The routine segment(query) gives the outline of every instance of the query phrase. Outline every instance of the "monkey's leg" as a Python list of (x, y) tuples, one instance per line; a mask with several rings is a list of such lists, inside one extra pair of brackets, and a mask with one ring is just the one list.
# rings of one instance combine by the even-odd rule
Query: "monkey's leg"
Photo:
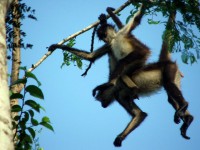
[(127, 136), (129, 134), (135, 129), (143, 122), (147, 115), (147, 114), (140, 109), (132, 100), (128, 100), (118, 99), (117, 100), (125, 109), (132, 117), (131, 121), (129, 123), (122, 133), (119, 134), (116, 138), (114, 142), (114, 144), (116, 147), (120, 147), (122, 143), (122, 142)]
[[(183, 121), (184, 122), (180, 129), (181, 131), (181, 135), (186, 139), (190, 139), (190, 137), (188, 137), (186, 133), (188, 128), (192, 122), (193, 120), (193, 116), (189, 113), (190, 112), (186, 110), (185, 114), (182, 116), (181, 117), (181, 118)], [(178, 110), (179, 108), (178, 104), (170, 97), (168, 97), (168, 99), (169, 103), (173, 106), (175, 110)], [(180, 118), (175, 115), (174, 118), (174, 122), (176, 123), (180, 123)]]
[(182, 93), (178, 87), (175, 83), (175, 77), (178, 70), (177, 65), (174, 63), (169, 63), (171, 64), (167, 64), (164, 69), (164, 75), (163, 73), (164, 79), (164, 87), (168, 94), (168, 100), (172, 105), (175, 108), (176, 112), (174, 116), (174, 119), (175, 123), (179, 123), (180, 121), (180, 117), (184, 122), (180, 129), (181, 131), (181, 135), (186, 139), (191, 139), (186, 134), (188, 128), (192, 122), (193, 121), (193, 117), (187, 110), (188, 104), (185, 100), (182, 94)]
[[(144, 65), (145, 67), (145, 63), (146, 59), (143, 55), (145, 54), (139, 54), (141, 53), (137, 54), (136, 52), (132, 54), (130, 54), (118, 63), (124, 63), (124, 67), (125, 66), (121, 72), (120, 75), (124, 83), (130, 88), (134, 89), (138, 89), (138, 85), (137, 87), (136, 83), (129, 77), (136, 73), (143, 68)], [(139, 58), (134, 58), (137, 57)], [(141, 55), (143, 56), (140, 56)]]
[[(180, 108), (179, 107), (178, 103), (175, 102), (172, 97), (171, 98), (169, 94), (168, 97), (168, 101), (173, 107), (176, 111)], [(174, 114), (174, 122), (177, 124), (181, 123), (180, 122), (180, 118), (176, 116), (178, 115)]]
[(132, 80), (131, 80), (130, 76), (134, 73), (135, 73), (139, 70), (144, 66), (144, 62), (145, 62), (143, 59), (134, 61), (133, 57), (135, 57), (135, 54), (130, 54), (130, 55), (119, 61), (118, 65), (116, 65), (117, 67), (113, 72), (111, 76), (112, 81), (122, 81), (124, 85), (123, 88), (127, 90), (126, 95), (128, 95), (134, 99), (138, 99), (138, 87), (134, 81)]
[(181, 134), (185, 139), (189, 139), (191, 138), (186, 135), (186, 133), (188, 128), (192, 122), (194, 118), (193, 118), (192, 114), (191, 116), (187, 110), (186, 112), (182, 119), (184, 122), (180, 129), (181, 130)]
[(178, 110), (176, 110), (175, 115), (175, 120), (178, 120), (180, 116), (181, 119), (184, 115), (186, 110), (187, 110), (188, 104), (185, 100), (184, 97), (183, 97), (181, 92), (178, 88), (174, 83), (169, 81), (165, 86), (165, 88), (170, 96), (177, 102), (179, 106)]
[[(117, 85), (121, 85), (119, 86), (120, 88), (120, 94), (117, 95), (121, 96), (118, 98), (124, 97), (121, 99), (126, 99), (124, 100), (131, 99), (139, 99), (138, 94), (138, 86), (133, 82), (132, 82), (131, 78), (126, 75), (124, 75), (120, 77), (117, 81)], [(119, 88), (118, 89), (119, 91)]]
[(175, 114), (175, 117), (180, 118), (178, 117), (183, 117), (188, 106), (188, 101), (187, 103), (183, 96), (181, 91), (180, 90), (177, 86), (175, 82), (176, 72), (177, 74), (178, 69), (176, 64), (174, 63), (170, 63), (166, 65), (164, 69), (163, 75), (164, 79), (164, 87), (167, 92), (168, 96), (172, 98), (178, 105), (179, 107)]
[(138, 87), (131, 79), (131, 78), (126, 75), (122, 75), (122, 77), (121, 77), (123, 82), (130, 88), (135, 88), (133, 87), (138, 88)]
[(137, 56), (140, 57), (142, 56), (138, 56), (139, 54), (132, 53), (134, 54), (130, 54), (118, 62), (116, 66), (117, 66), (114, 70), (110, 76), (110, 81), (115, 81), (120, 77), (122, 77), (122, 79), (126, 85), (130, 88), (136, 87), (137, 89), (137, 85), (134, 83), (135, 82), (131, 80), (129, 76), (130, 76), (138, 70), (142, 68), (145, 64), (145, 59), (144, 61), (142, 57), (139, 61), (138, 58), (134, 58), (137, 57)]

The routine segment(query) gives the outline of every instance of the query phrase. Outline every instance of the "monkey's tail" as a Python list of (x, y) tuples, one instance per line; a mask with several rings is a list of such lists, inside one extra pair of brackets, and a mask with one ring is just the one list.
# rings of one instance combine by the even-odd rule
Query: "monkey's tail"
[(171, 61), (171, 55), (168, 49), (168, 44), (164, 39), (162, 45), (162, 46), (159, 58), (159, 62), (167, 61)]
[(175, 43), (174, 42), (174, 38), (173, 34), (175, 29), (174, 30), (175, 26), (176, 10), (172, 11), (171, 11), (169, 15), (168, 22), (167, 20), (166, 28), (163, 34), (163, 40), (161, 52), (159, 57), (159, 61), (171, 61), (171, 58), (169, 50), (170, 51), (172, 51), (173, 47)]

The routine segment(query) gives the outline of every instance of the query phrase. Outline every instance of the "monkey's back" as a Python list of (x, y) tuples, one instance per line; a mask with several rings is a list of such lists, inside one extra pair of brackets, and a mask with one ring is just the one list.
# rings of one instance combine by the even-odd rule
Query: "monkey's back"
[[(156, 67), (158, 68), (150, 69), (148, 71), (148, 69), (140, 71), (139, 72), (135, 74), (131, 77), (134, 82), (135, 82), (139, 89), (139, 96), (149, 96), (157, 92), (161, 89), (162, 89), (163, 85), (163, 74), (162, 70), (164, 70), (160, 67)], [(181, 76), (179, 70), (177, 70), (176, 75), (175, 82), (178, 88), (179, 87), (180, 89), (180, 84)]]

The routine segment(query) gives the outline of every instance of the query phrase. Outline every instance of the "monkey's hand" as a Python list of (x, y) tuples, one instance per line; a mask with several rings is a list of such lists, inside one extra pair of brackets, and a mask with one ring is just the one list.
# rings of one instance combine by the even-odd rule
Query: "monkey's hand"
[(109, 82), (110, 83), (105, 83), (101, 85), (100, 85), (93, 89), (92, 94), (95, 98), (97, 92), (102, 92), (107, 89), (111, 87), (112, 86), (114, 86), (114, 84), (113, 84)]
[(106, 11), (109, 12), (115, 11), (115, 8), (109, 7), (107, 7)]
[(54, 51), (57, 47), (58, 49), (58, 44), (52, 44), (48, 49), (48, 51)]

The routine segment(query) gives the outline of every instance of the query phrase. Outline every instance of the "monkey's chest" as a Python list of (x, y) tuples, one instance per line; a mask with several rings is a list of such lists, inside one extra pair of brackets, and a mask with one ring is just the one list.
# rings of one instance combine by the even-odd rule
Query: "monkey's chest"
[(117, 37), (113, 39), (111, 43), (112, 51), (116, 59), (118, 60), (122, 59), (132, 52), (134, 50), (133, 47), (129, 41), (129, 39), (128, 41), (125, 37), (121, 36), (117, 36)]

